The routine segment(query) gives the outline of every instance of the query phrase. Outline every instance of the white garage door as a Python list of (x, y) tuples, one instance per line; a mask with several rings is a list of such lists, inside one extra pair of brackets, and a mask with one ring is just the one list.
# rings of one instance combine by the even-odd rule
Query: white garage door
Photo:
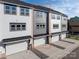
[(34, 42), (34, 46), (44, 45), (45, 43), (46, 38), (41, 38), (39, 39), (35, 39)]
[(25, 42), (21, 42), (23, 43), (20, 43), (9, 45), (6, 46), (6, 55), (9, 55), (20, 52), (21, 51), (23, 51), (27, 49), (27, 43)]
[(52, 38), (52, 42), (60, 41), (59, 40), (59, 35), (54, 36)]
[(61, 39), (65, 39), (66, 38), (66, 34), (61, 34)]

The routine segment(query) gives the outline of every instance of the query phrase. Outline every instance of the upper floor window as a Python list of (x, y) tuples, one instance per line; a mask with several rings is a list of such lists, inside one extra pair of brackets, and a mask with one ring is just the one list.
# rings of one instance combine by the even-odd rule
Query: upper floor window
[(20, 8), (20, 14), (22, 15), (29, 16), (29, 9), (27, 8)]
[(59, 24), (53, 24), (53, 29), (58, 29), (59, 28)]
[(4, 13), (7, 14), (11, 14), (15, 15), (16, 13), (16, 6), (8, 5), (4, 5)]
[(55, 19), (55, 15), (53, 13), (51, 16), (52, 19)]
[(37, 17), (42, 17), (43, 15), (43, 13), (38, 11), (37, 10), (37, 15), (36, 13)]
[(58, 20), (60, 20), (60, 16), (58, 14), (57, 19)]

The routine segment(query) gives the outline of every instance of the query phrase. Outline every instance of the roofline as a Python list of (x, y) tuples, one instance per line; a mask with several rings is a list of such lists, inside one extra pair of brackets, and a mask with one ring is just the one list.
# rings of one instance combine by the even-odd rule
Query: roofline
[[(19, 3), (15, 4), (17, 3), (8, 2), (0, 0), (0, 3), (13, 4), (14, 5), (26, 7), (32, 9), (37, 10), (41, 10), (41, 9), (45, 10), (49, 12), (49, 11), (58, 13), (62, 15), (62, 16), (69, 17), (67, 15), (58, 11), (54, 10), (51, 8), (46, 7), (44, 6), (31, 4), (32, 3), (28, 3), (24, 2), (27, 4), (29, 4), (29, 6), (21, 4), (17, 4)], [(21, 1), (19, 2), (23, 2), (25, 1)]]
[(33, 7), (22, 5), (14, 3), (2, 1), (0, 1), (0, 3), (5, 4), (10, 4), (18, 6), (22, 6), (27, 8), (31, 8), (32, 10)]

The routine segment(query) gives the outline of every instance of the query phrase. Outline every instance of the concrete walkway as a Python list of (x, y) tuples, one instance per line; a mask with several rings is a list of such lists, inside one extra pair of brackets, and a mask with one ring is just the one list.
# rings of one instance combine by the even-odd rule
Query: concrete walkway
[(79, 59), (79, 47), (74, 50), (69, 54), (62, 59)]
[(7, 59), (41, 59), (33, 53), (34, 52), (28, 51), (29, 52), (25, 51), (24, 51), (17, 53), (13, 55), (7, 56)]
[(69, 39), (65, 39), (65, 42), (64, 40), (55, 42), (52, 44), (39, 46), (34, 48), (32, 51), (26, 51), (28, 52), (24, 51), (20, 52), (13, 55), (7, 56), (7, 59), (61, 59), (72, 52), (72, 51), (78, 47), (79, 47), (79, 41)]
[(65, 40), (55, 42), (51, 45), (52, 44), (48, 45), (47, 45), (36, 47), (37, 50), (43, 53), (48, 56), (50, 56), (46, 59), (61, 59), (65, 56), (71, 52), (79, 46), (79, 41), (69, 39), (65, 39)]

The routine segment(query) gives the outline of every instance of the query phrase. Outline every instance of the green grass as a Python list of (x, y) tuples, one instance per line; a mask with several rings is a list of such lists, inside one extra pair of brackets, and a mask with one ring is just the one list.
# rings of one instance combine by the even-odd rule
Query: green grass
[(79, 40), (79, 35), (69, 35), (68, 39), (69, 38), (72, 39)]

